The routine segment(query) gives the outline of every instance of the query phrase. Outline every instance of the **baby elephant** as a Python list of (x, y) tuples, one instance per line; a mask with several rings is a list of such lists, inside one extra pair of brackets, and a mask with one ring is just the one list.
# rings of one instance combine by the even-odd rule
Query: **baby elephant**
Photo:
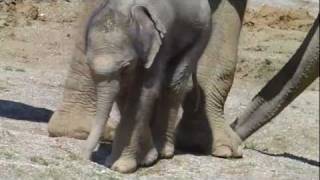
[[(112, 0), (100, 0), (94, 5), (89, 1), (91, 8), (90, 16), (84, 19), (81, 40), (77, 49), (89, 65), (93, 78), (97, 99), (96, 117), (84, 148), (84, 157), (89, 159), (102, 134), (113, 103), (116, 102), (120, 110), (121, 116), (120, 123), (116, 131), (111, 155), (107, 163), (114, 170), (125, 173), (133, 172), (139, 165), (150, 165), (158, 159), (158, 151), (163, 158), (170, 157), (174, 154), (174, 130), (177, 119), (178, 110), (186, 91), (186, 86), (191, 74), (195, 70), (197, 61), (202, 54), (207, 44), (211, 30), (210, 7), (207, 0)], [(151, 134), (151, 125), (154, 126)]]

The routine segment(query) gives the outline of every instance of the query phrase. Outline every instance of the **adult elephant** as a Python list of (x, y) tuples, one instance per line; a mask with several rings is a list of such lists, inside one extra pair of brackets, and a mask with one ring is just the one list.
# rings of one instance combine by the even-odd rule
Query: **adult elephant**
[(317, 78), (319, 77), (319, 14), (313, 25), (302, 44), (288, 62), (266, 85), (254, 98), (242, 114), (232, 123), (232, 127), (243, 141), (263, 126), (269, 122), (277, 115), (300, 94)]
[(215, 27), (212, 33), (211, 38), (204, 54), (198, 63), (196, 78), (197, 82), (193, 85), (193, 89), (187, 95), (183, 106), (184, 112), (180, 123), (177, 130), (177, 146), (184, 149), (193, 149), (202, 151), (220, 157), (239, 157), (242, 155), (239, 146), (242, 143), (240, 139), (229, 126), (226, 122), (224, 116), (224, 106), (233, 82), (237, 61), (239, 38), (247, 2), (246, 0), (241, 1), (235, 0), (223, 0), (219, 1), (210, 1), (212, 10), (212, 23)]
[[(193, 90), (188, 93), (184, 106), (184, 114), (177, 132), (177, 143), (183, 146), (189, 146), (192, 142), (193, 137), (197, 136), (199, 129), (189, 126), (200, 121), (206, 122), (202, 119), (206, 119), (208, 123), (202, 128), (208, 128), (211, 133), (205, 134), (207, 141), (200, 145), (211, 154), (220, 157), (226, 157), (241, 156), (238, 147), (241, 141), (224, 120), (223, 113), (224, 104), (232, 84), (236, 65), (238, 42), (247, 1), (229, 0), (209, 0), (212, 12), (212, 22), (215, 30), (212, 33), (209, 44), (200, 60), (194, 80), (199, 81), (194, 86)], [(90, 69), (84, 60), (80, 58), (75, 58), (71, 63), (70, 70), (66, 82), (64, 92), (63, 101), (54, 114), (49, 123), (48, 129), (51, 136), (67, 136), (81, 139), (85, 139), (90, 131), (91, 123), (95, 117), (96, 111), (96, 96), (93, 78)], [(113, 137), (110, 136), (110, 128), (107, 124), (103, 136), (103, 140), (109, 140)], [(193, 102), (195, 97), (199, 100), (197, 104), (187, 105)]]

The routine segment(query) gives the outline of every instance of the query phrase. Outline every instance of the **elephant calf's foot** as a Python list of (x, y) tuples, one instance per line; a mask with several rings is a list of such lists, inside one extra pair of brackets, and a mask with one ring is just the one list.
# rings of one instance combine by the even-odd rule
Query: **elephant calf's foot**
[[(123, 173), (130, 173), (135, 172), (138, 166), (137, 160), (133, 157), (121, 157), (113, 163), (112, 164), (111, 169), (118, 172)], [(111, 165), (108, 163), (107, 161), (107, 165)]]
[(233, 132), (231, 128), (228, 127), (225, 131), (220, 132), (216, 132), (215, 135), (212, 151), (212, 155), (217, 157), (226, 158), (241, 158), (242, 156), (242, 149), (241, 144), (242, 142), (240, 138)]
[(157, 148), (152, 148), (152, 149), (148, 151), (142, 159), (140, 163), (141, 166), (150, 166), (156, 162), (158, 158), (159, 155), (157, 150), (155, 149)]
[(156, 149), (155, 148), (151, 148), (147, 153), (142, 156), (141, 154), (139, 159), (135, 155), (129, 156), (122, 156), (118, 159), (115, 161), (111, 160), (111, 158), (110, 158), (106, 161), (106, 165), (110, 167), (111, 167), (112, 170), (117, 171), (121, 173), (131, 173), (135, 171), (138, 167), (138, 165), (143, 166), (149, 166), (153, 164), (157, 161), (158, 157), (158, 153)]
[(118, 143), (124, 142), (115, 140), (114, 148), (112, 154), (108, 158), (106, 162), (106, 165), (112, 169), (121, 173), (131, 173), (135, 171), (138, 167), (139, 166), (149, 166), (153, 164), (157, 161), (158, 157), (158, 152), (153, 143), (151, 135), (138, 139), (141, 141), (136, 144), (131, 146), (122, 147), (120, 152), (116, 146), (117, 145), (123, 146), (124, 145)]
[(174, 144), (169, 142), (166, 142), (157, 149), (159, 149), (160, 157), (165, 159), (169, 159), (173, 157), (174, 155), (175, 148)]

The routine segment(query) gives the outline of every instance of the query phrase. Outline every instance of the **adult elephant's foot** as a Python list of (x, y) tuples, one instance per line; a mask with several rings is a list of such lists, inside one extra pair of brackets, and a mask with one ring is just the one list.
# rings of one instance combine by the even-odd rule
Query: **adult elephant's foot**
[(89, 133), (90, 129), (90, 121), (92, 121), (93, 120), (95, 116), (95, 112), (90, 112), (87, 110), (80, 108), (74, 108), (70, 109), (63, 107), (59, 109), (53, 114), (53, 115), (50, 120), (48, 126), (49, 135), (52, 137), (58, 137), (65, 136), (80, 139), (86, 139)]
[(228, 126), (222, 129), (216, 130), (216, 132), (214, 132), (214, 140), (212, 148), (212, 155), (217, 157), (226, 158), (241, 158), (242, 156), (242, 148), (241, 146), (242, 142), (239, 136)]
[[(95, 118), (95, 109), (91, 108), (83, 107), (75, 103), (71, 104), (65, 103), (54, 113), (49, 122), (48, 127), (48, 132), (51, 137), (59, 137), (64, 136), (79, 139), (85, 139), (88, 137), (91, 127), (91, 123)], [(104, 132), (101, 139), (103, 141), (112, 141), (114, 137), (115, 131), (119, 121), (118, 117), (114, 118), (109, 118), (105, 127)]]
[[(194, 117), (196, 114), (186, 114), (180, 123), (177, 129), (176, 134), (176, 146), (183, 151), (188, 151), (201, 153), (210, 154), (217, 157), (226, 158), (238, 158), (242, 156), (242, 150), (241, 146), (242, 142), (238, 135), (223, 121), (216, 121), (214, 126), (210, 127), (210, 123), (204, 120), (205, 118), (198, 117)], [(200, 112), (197, 116), (201, 116)]]

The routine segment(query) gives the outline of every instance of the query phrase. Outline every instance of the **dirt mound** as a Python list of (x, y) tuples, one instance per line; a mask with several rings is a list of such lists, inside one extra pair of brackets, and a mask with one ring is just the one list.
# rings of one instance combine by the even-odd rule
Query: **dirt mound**
[[(251, 9), (253, 8), (248, 9), (245, 17), (245, 21), (244, 26), (252, 28), (261, 28), (267, 26), (273, 28), (281, 29), (286, 30), (291, 30), (308, 31), (313, 22), (315, 18), (310, 14), (308, 10), (304, 9), (287, 9), (275, 7), (265, 5), (258, 8)], [(44, 8), (40, 9), (39, 2), (32, 0), (0, 0), (0, 28), (3, 27), (20, 25), (31, 24), (33, 20), (37, 20), (46, 21), (50, 17), (45, 17), (46, 13), (49, 15), (54, 12), (46, 12), (48, 9)], [(54, 7), (58, 4), (63, 4), (63, 2), (51, 1), (53, 2), (49, 2), (50, 6)], [(61, 7), (57, 9), (53, 8), (57, 12), (62, 10), (61, 14), (66, 13)], [(56, 14), (52, 21), (60, 21)], [(61, 22), (73, 20), (73, 17), (66, 20), (61, 20)]]
[(29, 21), (34, 20), (35, 20), (39, 18), (39, 8), (35, 6), (31, 3), (25, 2), (21, 0), (0, 0), (0, 28), (3, 27), (10, 26), (14, 26), (18, 24), (28, 24), (32, 23)]
[(284, 9), (265, 5), (257, 9), (248, 9), (245, 17), (245, 21), (244, 25), (248, 27), (259, 28), (267, 26), (273, 28), (281, 29), (286, 30), (291, 30), (308, 31), (310, 27), (311, 27), (313, 23), (315, 18), (305, 9)]

